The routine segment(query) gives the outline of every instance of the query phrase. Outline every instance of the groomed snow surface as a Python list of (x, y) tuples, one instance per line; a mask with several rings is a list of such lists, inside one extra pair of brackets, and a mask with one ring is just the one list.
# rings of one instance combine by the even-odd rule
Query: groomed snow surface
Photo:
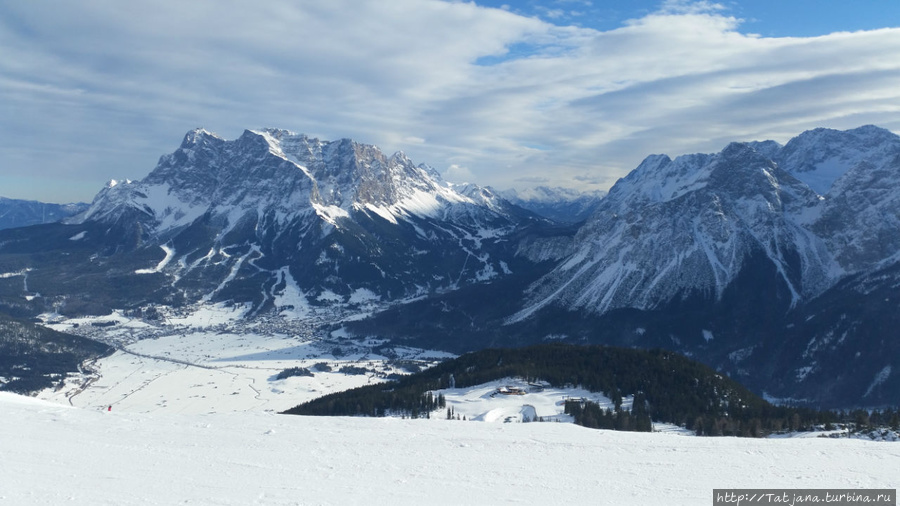
[(712, 504), (712, 488), (897, 488), (900, 445), (857, 440), (704, 438), (591, 430), (565, 423), (483, 423), (463, 421), (301, 417), (258, 412), (196, 415), (85, 410), (2, 392), (0, 402), (4, 420), (0, 427), (0, 503), (14, 505), (49, 504), (94, 505), (200, 505), (499, 504), (687, 505)]
[[(40, 400), (0, 392), (0, 505), (194, 505), (501, 504), (680, 505), (711, 504), (713, 488), (899, 488), (900, 444), (848, 439), (813, 438), (755, 439), (686, 437), (679, 427), (656, 426), (657, 433), (643, 434), (593, 430), (575, 426), (563, 412), (565, 398), (585, 398), (611, 407), (609, 398), (579, 389), (558, 389), (509, 378), (476, 387), (441, 390), (450, 409), (463, 420), (448, 420), (444, 409), (433, 412), (430, 419), (301, 417), (275, 414), (301, 402), (332, 392), (383, 380), (379, 375), (404, 371), (366, 350), (378, 343), (350, 342), (339, 331), (328, 337), (224, 331), (238, 312), (207, 306), (186, 316), (167, 315), (164, 329), (114, 313), (115, 326), (97, 328), (89, 321), (71, 320), (51, 325), (60, 329), (100, 331), (123, 350), (86, 366), (92, 370), (72, 377), (60, 391), (42, 391)], [(394, 350), (407, 360), (429, 360), (440, 353), (405, 348)], [(276, 379), (277, 372), (290, 367), (309, 367), (315, 375)], [(342, 374), (337, 371), (344, 365), (367, 369), (368, 374)], [(313, 367), (323, 361), (333, 369), (329, 372)], [(520, 423), (537, 418), (545, 423)]]

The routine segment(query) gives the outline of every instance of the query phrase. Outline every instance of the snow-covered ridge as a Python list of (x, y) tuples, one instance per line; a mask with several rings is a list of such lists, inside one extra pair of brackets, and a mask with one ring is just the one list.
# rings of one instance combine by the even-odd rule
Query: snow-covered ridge
[(774, 267), (792, 305), (820, 294), (848, 274), (880, 266), (900, 249), (900, 137), (886, 130), (869, 126), (843, 132), (821, 129), (806, 132), (782, 146), (774, 142), (732, 143), (719, 153), (685, 155), (672, 159), (664, 155), (650, 155), (633, 171), (615, 184), (577, 236), (574, 244), (581, 245), (549, 275), (531, 289), (530, 303), (510, 321), (522, 320), (549, 303), (600, 312), (623, 307), (649, 309), (690, 294), (710, 294), (717, 300), (745, 267), (745, 262), (762, 254)]
[(541, 186), (517, 190), (513, 189), (500, 192), (503, 197), (515, 202), (528, 202), (557, 203), (563, 201), (575, 201), (584, 198), (601, 198), (606, 192), (597, 191), (585, 192), (569, 188)]
[(141, 217), (159, 236), (183, 228), (205, 214), (234, 215), (235, 209), (262, 214), (271, 209), (277, 209), (282, 220), (310, 210), (332, 223), (344, 214), (333, 209), (370, 211), (392, 222), (410, 216), (439, 217), (455, 204), (480, 205), (496, 205), (497, 196), (478, 201), (458, 191), (425, 166), (415, 166), (402, 152), (387, 157), (375, 146), (360, 144), (347, 139), (330, 142), (279, 129), (248, 130), (238, 139), (229, 142), (201, 128), (188, 133), (177, 152), (161, 157), (156, 169), (142, 181), (112, 181), (97, 196), (89, 209), (71, 222), (77, 223), (90, 220), (114, 222), (129, 211)]
[[(426, 164), (415, 165), (403, 152), (387, 156), (376, 147), (348, 140), (325, 141), (280, 129), (247, 130), (236, 140), (226, 140), (199, 128), (188, 133), (177, 150), (161, 157), (155, 169), (141, 181), (110, 182), (96, 197), (88, 210), (70, 221), (76, 224), (100, 224), (105, 232), (87, 237), (105, 241), (104, 251), (140, 251), (142, 258), (130, 271), (137, 274), (165, 274), (176, 291), (184, 279), (184, 295), (191, 301), (229, 300), (237, 291), (240, 303), (253, 299), (258, 310), (268, 310), (284, 288), (286, 267), (305, 297), (315, 300), (324, 294), (337, 294), (327, 300), (350, 302), (361, 289), (386, 302), (436, 290), (454, 289), (464, 283), (485, 281), (508, 271), (502, 264), (515, 253), (500, 242), (530, 218), (486, 187), (450, 184)], [(146, 260), (156, 248), (162, 248), (164, 256)], [(496, 248), (489, 252), (482, 251), (486, 243)], [(430, 261), (418, 261), (419, 255), (429, 255)]]
[(812, 189), (821, 195), (827, 195), (837, 180), (863, 162), (877, 166), (895, 163), (895, 159), (900, 153), (900, 137), (887, 130), (872, 125), (868, 125), (845, 131), (821, 128), (805, 132), (792, 140), (770, 157), (785, 170), (804, 182)]

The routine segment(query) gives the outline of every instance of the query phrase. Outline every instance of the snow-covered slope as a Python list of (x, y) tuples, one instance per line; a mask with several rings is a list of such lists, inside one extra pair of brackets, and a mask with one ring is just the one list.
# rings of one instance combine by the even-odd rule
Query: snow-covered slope
[(149, 251), (165, 254), (134, 270), (140, 273), (162, 273), (187, 300), (231, 300), (254, 303), (257, 311), (270, 308), (277, 298), (347, 303), (359, 297), (389, 301), (486, 280), (509, 273), (515, 250), (507, 238), (523, 227), (541, 220), (510, 204), (488, 189), (470, 185), (455, 186), (442, 180), (434, 170), (424, 165), (415, 165), (401, 152), (387, 157), (377, 147), (344, 140), (327, 142), (282, 130), (245, 131), (241, 137), (230, 142), (200, 128), (188, 133), (178, 150), (161, 158), (157, 167), (142, 181), (111, 182), (96, 198), (89, 209), (69, 223), (112, 227), (104, 236), (121, 238), (120, 242), (106, 247), (106, 252)]
[(717, 154), (684, 155), (673, 160), (661, 154), (648, 157), (640, 166), (613, 187), (575, 239), (580, 246), (548, 276), (533, 287), (529, 306), (515, 318), (525, 318), (548, 303), (600, 313), (617, 308), (653, 309), (677, 300), (695, 296), (716, 301), (751, 262), (760, 260), (778, 273), (771, 283), (789, 308), (815, 297), (850, 273), (876, 268), (895, 258), (900, 239), (900, 137), (873, 126), (844, 132), (821, 129), (802, 134), (781, 148), (774, 142), (733, 143)]
[[(445, 418), (494, 423), (563, 422), (574, 423), (573, 417), (565, 413), (565, 399), (582, 399), (598, 404), (602, 409), (615, 410), (615, 403), (602, 394), (575, 387), (563, 388), (554, 388), (547, 385), (533, 385), (521, 378), (506, 378), (471, 387), (435, 390), (432, 394), (444, 396), (448, 412)], [(634, 396), (625, 396), (621, 405), (624, 409), (631, 410)], [(511, 394), (503, 394), (516, 388), (521, 393)], [(682, 434), (691, 435), (695, 433), (683, 429)], [(436, 414), (439, 418), (443, 413)]]
[[(153, 234), (164, 237), (188, 225), (204, 214), (227, 218), (232, 228), (248, 213), (257, 212), (259, 220), (265, 216), (279, 224), (298, 216), (313, 213), (331, 223), (355, 210), (373, 213), (393, 222), (410, 216), (438, 217), (448, 213), (454, 204), (477, 204), (474, 200), (456, 191), (435, 172), (424, 166), (415, 166), (402, 152), (387, 157), (374, 146), (360, 144), (347, 139), (329, 143), (283, 130), (268, 129), (256, 131), (247, 130), (237, 141), (227, 141), (201, 128), (188, 133), (177, 152), (161, 157), (156, 169), (142, 181), (111, 182), (95, 199), (90, 209), (76, 220), (114, 221), (134, 213), (141, 214)], [(477, 203), (499, 207), (498, 199), (488, 196)]]
[(897, 488), (895, 464), (900, 458), (900, 445), (852, 440), (812, 439), (759, 440), (739, 438), (705, 438), (599, 431), (562, 423), (494, 424), (441, 420), (301, 417), (254, 413), (199, 415), (143, 414), (76, 409), (0, 392), (2, 458), (0, 500), (9, 504), (136, 505), (208, 504), (224, 505), (367, 504), (499, 504), (503, 503), (642, 504), (697, 505), (711, 502), (713, 488)]
[(867, 125), (852, 130), (842, 131), (820, 128), (805, 132), (790, 141), (782, 148), (770, 151), (767, 155), (775, 161), (786, 171), (790, 173), (821, 195), (827, 195), (836, 181), (849, 171), (861, 163), (882, 167), (896, 162), (896, 158), (900, 153), (900, 138), (890, 131), (871, 125)]
[(721, 153), (647, 157), (639, 167), (615, 184), (594, 215), (579, 229), (572, 246), (552, 271), (528, 287), (525, 303), (504, 322), (517, 325), (510, 333), (540, 327), (545, 336), (559, 335), (607, 344), (669, 348), (687, 354), (729, 374), (759, 392), (835, 407), (877, 406), (897, 403), (898, 342), (895, 335), (897, 290), (900, 274), (900, 137), (884, 129), (868, 126), (844, 132), (822, 129), (805, 132), (783, 146), (771, 141), (729, 144)]

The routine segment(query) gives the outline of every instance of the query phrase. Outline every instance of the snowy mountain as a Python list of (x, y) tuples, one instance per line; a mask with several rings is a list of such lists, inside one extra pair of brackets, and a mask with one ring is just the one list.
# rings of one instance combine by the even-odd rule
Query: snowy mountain
[[(805, 132), (787, 143), (783, 148), (773, 149), (769, 156), (787, 171), (804, 182), (812, 189), (821, 195), (827, 195), (836, 181), (863, 162), (881, 167), (895, 163), (900, 147), (900, 139), (890, 131), (872, 125), (868, 125), (851, 130), (843, 131), (821, 128)], [(770, 146), (774, 147), (778, 144), (768, 141)]]
[(401, 152), (387, 158), (377, 147), (346, 140), (327, 142), (282, 130), (247, 131), (236, 141), (227, 141), (201, 128), (187, 134), (180, 148), (172, 154), (161, 157), (158, 166), (142, 182), (112, 182), (95, 199), (91, 206), (76, 222), (91, 220), (112, 223), (134, 216), (147, 225), (149, 237), (170, 238), (207, 213), (213, 221), (223, 221), (226, 234), (247, 219), (278, 225), (312, 214), (331, 225), (355, 212), (378, 216), (391, 223), (412, 218), (452, 217), (475, 224), (480, 216), (465, 216), (475, 205), (495, 210), (505, 205), (489, 192), (469, 191), (467, 196), (441, 180), (438, 174), (426, 166), (416, 166)]
[[(733, 143), (717, 155), (686, 155), (673, 160), (665, 156), (650, 156), (634, 171), (615, 185), (592, 217), (579, 231), (575, 242), (581, 246), (531, 293), (534, 303), (522, 316), (551, 302), (573, 308), (590, 310), (599, 313), (618, 308), (653, 309), (673, 299), (694, 296), (720, 298), (748, 259), (761, 254), (773, 263), (778, 273), (780, 291), (786, 292), (792, 303), (821, 290), (835, 268), (825, 251), (824, 244), (791, 218), (818, 204), (816, 194), (747, 145)], [(797, 254), (807, 260), (799, 265), (793, 260)]]
[[(897, 350), (896, 339), (878, 331), (875, 335), (857, 332), (863, 321), (880, 321), (894, 310), (892, 303), (844, 329), (843, 338), (808, 335), (810, 325), (786, 316), (802, 314), (826, 300), (843, 307), (867, 292), (858, 281), (849, 286), (848, 279), (864, 279), (885, 289), (897, 280), (895, 274), (900, 240), (900, 137), (888, 131), (869, 126), (843, 132), (821, 129), (806, 132), (782, 146), (769, 142), (729, 144), (721, 153), (687, 155), (672, 159), (661, 154), (648, 157), (639, 167), (616, 184), (575, 237), (576, 249), (553, 270), (528, 289), (526, 306), (507, 321), (526, 321), (546, 308), (562, 308), (601, 316), (624, 310), (637, 310), (667, 316), (668, 336), (659, 339), (687, 352), (702, 354), (721, 367), (742, 368), (753, 351), (760, 363), (774, 353), (783, 354), (786, 343), (770, 339), (766, 349), (757, 338), (775, 331), (801, 339), (820, 354), (818, 362), (811, 359), (811, 352), (794, 352), (792, 370), (799, 383), (813, 370), (836, 376), (837, 369), (820, 367), (821, 362), (836, 362), (820, 355), (836, 356), (864, 342), (882, 356), (855, 368), (855, 382), (872, 383), (879, 371), (885, 371), (880, 386), (897, 366), (886, 352)], [(856, 383), (857, 396), (867, 391)], [(819, 329), (826, 334), (835, 332), (831, 327)]]
[[(422, 347), (429, 344), (458, 352), (486, 343), (494, 347), (549, 341), (584, 342), (676, 350), (732, 375), (760, 393), (835, 407), (900, 403), (900, 343), (891, 330), (899, 324), (896, 308), (900, 278), (900, 137), (883, 129), (869, 126), (845, 132), (821, 129), (806, 132), (782, 146), (771, 141), (730, 144), (720, 153), (648, 157), (631, 173), (616, 183), (573, 237), (564, 235), (533, 237), (521, 244), (520, 255), (555, 262), (555, 267), (523, 289), (521, 300), (495, 303), (488, 311), (475, 293), (415, 303), (414, 314), (439, 322), (409, 333), (410, 322), (397, 310), (358, 326), (358, 332), (380, 332)], [(473, 332), (458, 322), (478, 321), (479, 331)]]
[(501, 191), (500, 195), (511, 202), (538, 215), (563, 223), (577, 223), (585, 220), (595, 211), (605, 193), (600, 191), (584, 192), (566, 188), (539, 186), (537, 187), (518, 191), (514, 189)]
[[(251, 304), (254, 313), (272, 310), (298, 315), (309, 305), (355, 305), (414, 297), (502, 277), (532, 262), (515, 257), (516, 240), (509, 240), (526, 228), (551, 223), (508, 203), (488, 189), (471, 185), (457, 186), (443, 181), (435, 171), (424, 165), (415, 165), (401, 152), (387, 157), (377, 147), (346, 140), (327, 142), (282, 130), (245, 131), (241, 137), (230, 142), (200, 128), (188, 133), (177, 151), (161, 157), (156, 168), (142, 181), (110, 181), (85, 212), (67, 221), (66, 228), (31, 236), (19, 235), (7, 247), (6, 252), (43, 249), (72, 255), (71, 248), (79, 249), (84, 270), (77, 278), (58, 271), (80, 261), (71, 256), (51, 269), (44, 258), (29, 276), (32, 291), (64, 298), (69, 306), (74, 292), (81, 292), (80, 298), (95, 301), (108, 293), (97, 294), (101, 282), (125, 299), (109, 301), (110, 307), (126, 307), (147, 302), (178, 303), (201, 301), (228, 301)], [(98, 279), (86, 285), (85, 274), (95, 268)], [(111, 267), (122, 280), (109, 287)]]
[(575, 242), (581, 246), (530, 292), (532, 304), (518, 316), (523, 317), (549, 303), (601, 313), (618, 308), (654, 309), (675, 300), (697, 297), (719, 300), (747, 265), (757, 258), (776, 271), (770, 287), (789, 308), (817, 296), (847, 275), (876, 268), (895, 260), (900, 243), (900, 137), (872, 126), (846, 132), (821, 129), (805, 133), (779, 149), (775, 143), (733, 143), (716, 155), (684, 155), (673, 160), (661, 154), (648, 157), (640, 166), (614, 186), (588, 222), (579, 230)]
[[(612, 188), (585, 222), (559, 226), (507, 201), (489, 188), (446, 183), (426, 165), (416, 165), (401, 153), (388, 156), (375, 147), (347, 140), (323, 141), (281, 130), (248, 131), (230, 142), (201, 129), (189, 132), (177, 151), (164, 157), (144, 180), (109, 183), (84, 213), (63, 223), (0, 231), (0, 310), (30, 317), (43, 312), (64, 315), (105, 314), (114, 308), (138, 311), (153, 305), (234, 304), (247, 319), (262, 315), (304, 318), (323, 308), (361, 313), (384, 310), (369, 319), (351, 322), (338, 317), (327, 324), (359, 336), (379, 336), (423, 348), (457, 352), (555, 340), (677, 350), (731, 375), (759, 393), (841, 407), (900, 404), (900, 344), (895, 336), (900, 260), (900, 137), (869, 125), (845, 132), (821, 129), (805, 132), (783, 146), (771, 141), (732, 143), (719, 153), (650, 157)], [(545, 202), (558, 201), (559, 192), (547, 190)]]
[(83, 203), (59, 204), (46, 203), (35, 201), (11, 199), (0, 197), (0, 229), (12, 228), (56, 222), (82, 212), (89, 206)]

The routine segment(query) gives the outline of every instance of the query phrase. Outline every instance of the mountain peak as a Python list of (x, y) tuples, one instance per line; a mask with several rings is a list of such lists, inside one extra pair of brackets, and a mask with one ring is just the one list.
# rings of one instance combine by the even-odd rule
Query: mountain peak
[(477, 185), (459, 188), (434, 177), (427, 166), (415, 166), (402, 152), (386, 157), (378, 147), (347, 140), (322, 141), (281, 129), (246, 130), (237, 140), (223, 140), (199, 128), (188, 133), (180, 148), (160, 158), (159, 164), (142, 181), (107, 187), (98, 194), (89, 210), (73, 222), (96, 222), (111, 230), (111, 251), (166, 251), (165, 263), (135, 268), (137, 274), (166, 272), (176, 280), (188, 279), (183, 289), (188, 299), (252, 301), (256, 309), (291, 306), (300, 312), (307, 302), (396, 299), (483, 281), (510, 273), (515, 246), (507, 237), (520, 226), (536, 221)]
[(180, 147), (183, 149), (191, 149), (210, 140), (214, 140), (223, 141), (220, 137), (213, 133), (203, 128), (195, 128), (187, 133), (184, 137)]
[(900, 153), (900, 137), (886, 129), (871, 125), (866, 125), (850, 130), (842, 131), (825, 128), (819, 128), (807, 131), (790, 140), (773, 158), (782, 168), (808, 185), (820, 195), (827, 195), (835, 181), (861, 162), (866, 161), (874, 165), (883, 165)]
[(762, 156), (746, 142), (731, 142), (722, 150), (721, 155), (725, 157), (733, 158), (740, 157), (740, 158), (754, 156)]
[(277, 139), (280, 139), (284, 137), (294, 137), (299, 136), (306, 137), (305, 135), (296, 133), (290, 130), (271, 127), (267, 127), (257, 130), (246, 130), (253, 133), (269, 135), (270, 136)]
[(133, 182), (132, 180), (128, 179), (121, 180), (111, 179), (105, 184), (106, 188), (113, 188), (123, 184), (126, 185), (132, 184)]
[(227, 141), (203, 129), (196, 129), (187, 133), (181, 147), (171, 154), (162, 156), (157, 166), (146, 178), (123, 189), (112, 185), (98, 195), (86, 219), (110, 219), (128, 208), (137, 211), (145, 228), (160, 233), (186, 226), (199, 216), (206, 214), (229, 216), (228, 221), (234, 221), (238, 209), (260, 213), (275, 207), (280, 217), (305, 212), (326, 215), (329, 223), (336, 224), (334, 216), (343, 216), (355, 209), (364, 209), (394, 221), (405, 216), (437, 216), (445, 207), (461, 203), (494, 206), (496, 197), (472, 189), (472, 194), (481, 196), (475, 200), (442, 180), (436, 172), (426, 165), (416, 166), (402, 151), (387, 157), (377, 146), (358, 143), (348, 138), (332, 141), (323, 141), (283, 129), (265, 128), (257, 130), (245, 130), (237, 140)]

